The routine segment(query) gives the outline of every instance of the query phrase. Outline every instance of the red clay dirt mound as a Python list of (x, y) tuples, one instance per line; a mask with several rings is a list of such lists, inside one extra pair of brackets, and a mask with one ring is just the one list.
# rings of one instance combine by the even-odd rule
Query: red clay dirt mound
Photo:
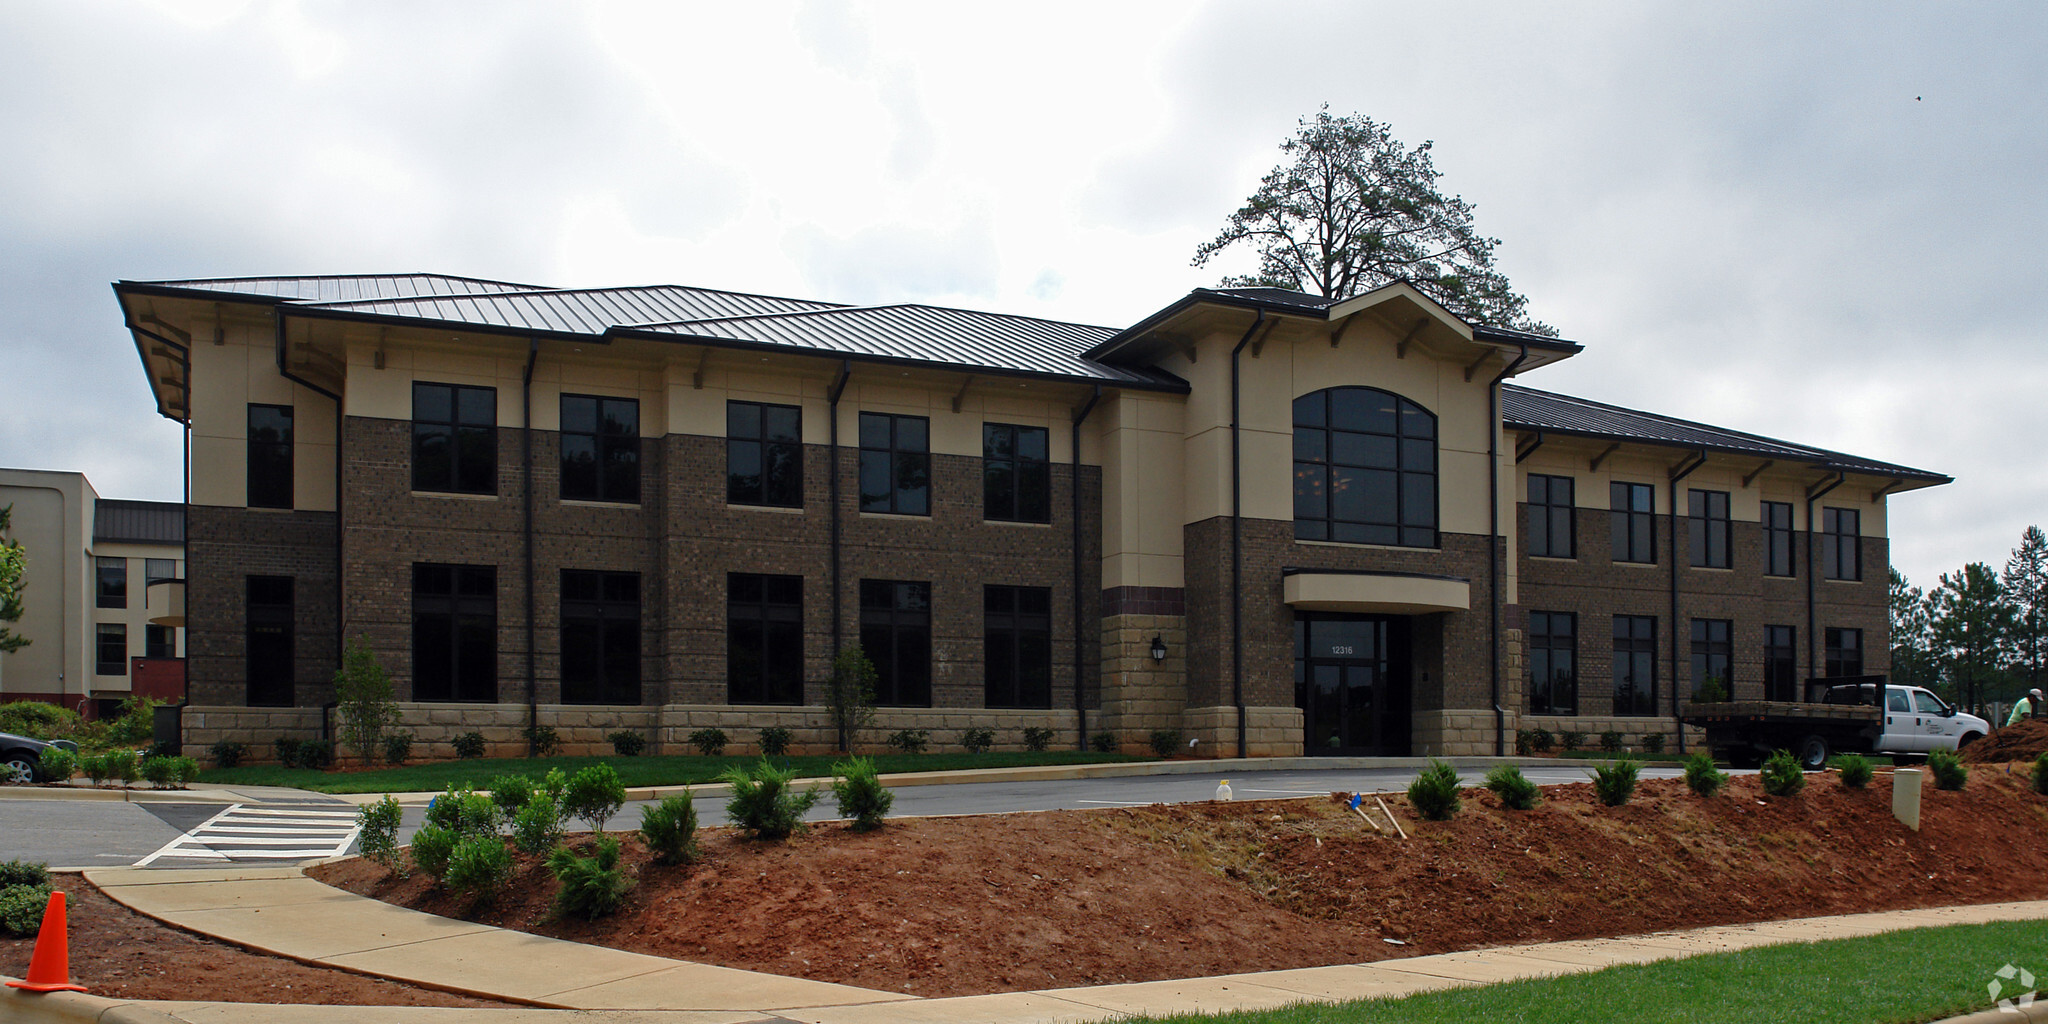
[[(898, 821), (865, 836), (828, 824), (786, 843), (747, 842), (725, 828), (704, 831), (705, 860), (691, 867), (659, 868), (632, 842), (625, 861), (639, 881), (622, 913), (598, 922), (547, 920), (554, 884), (545, 869), (526, 857), (511, 891), (475, 921), (665, 956), (930, 996), (1163, 979), (1366, 961), (1487, 946), (1815, 915), (2048, 897), (2048, 798), (2027, 791), (2019, 777), (1979, 770), (1963, 792), (1925, 791), (1922, 832), (1908, 831), (1890, 815), (1888, 774), (1863, 791), (1844, 790), (1834, 775), (1815, 775), (1799, 797), (1764, 798), (1754, 777), (1735, 779), (1723, 796), (1700, 801), (1677, 780), (1645, 780), (1630, 806), (1600, 807), (1586, 784), (1548, 788), (1537, 811), (1507, 812), (1486, 792), (1465, 790), (1466, 810), (1449, 823), (1418, 822), (1404, 801), (1391, 798), (1412, 838), (1378, 838), (1347, 809), (1322, 800), (1268, 801)], [(314, 877), (353, 891), (453, 917), (467, 908), (419, 876), (402, 880), (358, 859), (314, 869)]]
[(2017, 761), (2032, 761), (2048, 750), (2048, 719), (2028, 718), (2013, 725), (2002, 728), (1962, 749), (1959, 756), (1964, 762), (1981, 763), (1999, 763)]

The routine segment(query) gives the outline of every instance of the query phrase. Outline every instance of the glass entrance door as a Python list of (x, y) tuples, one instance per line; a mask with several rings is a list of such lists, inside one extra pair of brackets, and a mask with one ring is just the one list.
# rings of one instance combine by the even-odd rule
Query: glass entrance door
[(1378, 756), (1405, 755), (1409, 748), (1408, 683), (1406, 673), (1406, 620), (1396, 617), (1301, 613), (1295, 624), (1297, 706), (1304, 710), (1306, 753)]

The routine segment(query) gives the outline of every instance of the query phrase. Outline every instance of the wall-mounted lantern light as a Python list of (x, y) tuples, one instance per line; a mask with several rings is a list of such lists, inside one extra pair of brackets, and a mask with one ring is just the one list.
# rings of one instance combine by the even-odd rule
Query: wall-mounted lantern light
[(1168, 652), (1161, 636), (1155, 635), (1151, 642), (1150, 649), (1150, 654), (1155, 663), (1162, 663)]

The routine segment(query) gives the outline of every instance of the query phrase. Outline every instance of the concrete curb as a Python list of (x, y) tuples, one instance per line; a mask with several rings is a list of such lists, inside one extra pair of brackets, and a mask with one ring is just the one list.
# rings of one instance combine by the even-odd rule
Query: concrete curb
[(233, 803), (246, 801), (228, 791), (216, 789), (110, 789), (75, 786), (11, 786), (0, 786), (0, 800), (57, 800), (147, 803)]
[(0, 987), (0, 1019), (15, 1024), (185, 1024), (181, 1019), (163, 1011), (149, 1001), (124, 1001), (75, 992), (31, 993), (19, 989)]

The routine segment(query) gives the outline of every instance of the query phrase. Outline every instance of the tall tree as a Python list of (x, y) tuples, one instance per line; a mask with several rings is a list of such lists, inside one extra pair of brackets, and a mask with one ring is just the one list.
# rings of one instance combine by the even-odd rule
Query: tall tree
[(1411, 149), (1392, 137), (1390, 127), (1363, 115), (1331, 116), (1326, 104), (1313, 118), (1304, 118), (1280, 149), (1288, 161), (1274, 168), (1213, 241), (1200, 245), (1191, 263), (1198, 267), (1240, 242), (1256, 247), (1260, 257), (1258, 273), (1224, 278), (1223, 287), (1278, 287), (1343, 299), (1399, 279), (1408, 281), (1465, 321), (1555, 336), (1556, 330), (1527, 316), (1527, 301), (1494, 266), (1494, 248), (1501, 243), (1474, 230), (1471, 204), (1439, 190), (1429, 140)]
[(2012, 637), (2019, 667), (2024, 673), (2029, 687), (2040, 687), (2044, 655), (2048, 655), (2048, 537), (2039, 526), (2031, 525), (2023, 531), (2021, 544), (2014, 551), (2006, 564), (2002, 584), (2013, 609), (2014, 618)]
[(1922, 588), (1910, 586), (1906, 577), (1894, 567), (1889, 570), (1889, 623), (1892, 677), (1900, 681), (1933, 684), (1939, 677), (1941, 667), (1933, 647), (1930, 603)]
[(1931, 631), (1940, 660), (1958, 699), (1967, 709), (1978, 706), (1990, 690), (1998, 685), (2004, 668), (2001, 647), (2010, 635), (2014, 618), (1997, 573), (1984, 563), (1969, 563), (1956, 573), (1942, 573), (1939, 586), (1930, 595), (1933, 608)]
[(10, 530), (12, 504), (0, 509), (0, 653), (12, 652), (30, 644), (31, 640), (8, 628), (5, 624), (17, 622), (25, 615), (24, 591), (27, 557), (21, 542), (4, 536)]

